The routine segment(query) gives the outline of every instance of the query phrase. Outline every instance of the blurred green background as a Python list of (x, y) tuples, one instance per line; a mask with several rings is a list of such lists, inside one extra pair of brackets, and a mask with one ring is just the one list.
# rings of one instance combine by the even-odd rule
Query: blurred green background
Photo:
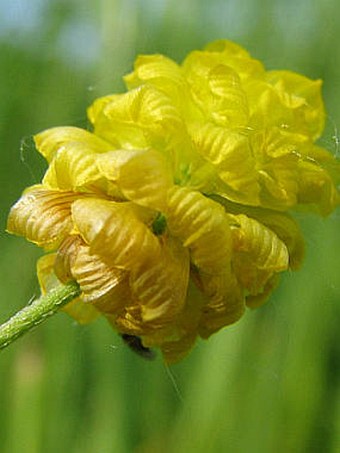
[[(188, 358), (181, 363), (167, 368), (159, 357), (155, 362), (147, 362), (131, 353), (103, 319), (85, 327), (78, 325), (65, 314), (59, 314), (0, 354), (0, 453), (78, 453), (230, 452), (234, 453), (311, 452), (340, 452), (340, 285), (339, 276), (340, 236), (340, 212), (327, 219), (309, 217), (301, 219), (307, 242), (307, 255), (303, 268), (297, 273), (287, 273), (268, 304), (257, 311), (249, 311), (243, 320), (219, 333), (207, 342), (200, 342)], [(161, 52), (179, 61), (190, 51), (216, 38), (232, 39), (243, 45), (269, 68), (287, 68), (324, 81), (324, 93), (328, 114), (326, 131), (320, 144), (339, 154), (340, 108), (340, 4), (337, 0), (97, 0), (1, 0), (0, 5), (0, 191), (1, 196), (0, 251), (0, 322), (39, 294), (35, 273), (35, 261), (42, 252), (21, 238), (11, 237), (4, 232), (8, 210), (25, 187), (39, 181), (45, 166), (32, 144), (32, 134), (51, 126), (68, 125), (87, 127), (86, 108), (95, 97), (123, 89), (121, 76), (130, 70), (136, 54)]]

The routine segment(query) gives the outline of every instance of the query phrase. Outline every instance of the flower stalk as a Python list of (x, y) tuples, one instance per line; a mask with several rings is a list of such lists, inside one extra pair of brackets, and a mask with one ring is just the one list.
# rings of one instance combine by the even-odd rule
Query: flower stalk
[(58, 311), (63, 306), (75, 298), (80, 295), (80, 290), (79, 285), (73, 281), (64, 285), (60, 285), (48, 293), (43, 295), (29, 305), (25, 307), (0, 326), (0, 349), (4, 349), (20, 337), (40, 324)]

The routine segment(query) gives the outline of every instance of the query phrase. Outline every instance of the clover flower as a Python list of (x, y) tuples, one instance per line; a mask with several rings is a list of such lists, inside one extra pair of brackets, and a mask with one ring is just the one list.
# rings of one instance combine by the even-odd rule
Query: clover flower
[(25, 237), (49, 252), (38, 261), (38, 274), (42, 291), (48, 292), (60, 282), (76, 281), (80, 285), (81, 296), (64, 308), (82, 323), (102, 313), (122, 335), (138, 336), (145, 347), (159, 347), (168, 362), (178, 361), (188, 353), (198, 336), (205, 338), (222, 328), (237, 321), (248, 307), (254, 308), (266, 301), (276, 285), (281, 272), (299, 267), (303, 257), (303, 238), (289, 211), (301, 208), (327, 215), (339, 204), (339, 164), (329, 152), (315, 144), (323, 130), (325, 115), (320, 89), (322, 83), (288, 71), (266, 71), (261, 63), (236, 44), (224, 40), (211, 43), (202, 51), (191, 52), (181, 65), (162, 55), (139, 56), (133, 72), (125, 77), (128, 92), (98, 98), (88, 110), (92, 131), (71, 127), (56, 127), (35, 135), (36, 148), (49, 163), (42, 183), (27, 189), (11, 210), (8, 221), (8, 231)]

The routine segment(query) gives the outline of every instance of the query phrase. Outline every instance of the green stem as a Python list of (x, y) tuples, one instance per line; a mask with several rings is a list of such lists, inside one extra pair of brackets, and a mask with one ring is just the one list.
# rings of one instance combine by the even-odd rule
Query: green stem
[(61, 285), (33, 302), (18, 312), (6, 322), (0, 326), (0, 350), (5, 348), (18, 338), (41, 323), (56, 312), (60, 308), (64, 305), (69, 302), (80, 294), (80, 290), (78, 284), (75, 282), (71, 282), (65, 285)]

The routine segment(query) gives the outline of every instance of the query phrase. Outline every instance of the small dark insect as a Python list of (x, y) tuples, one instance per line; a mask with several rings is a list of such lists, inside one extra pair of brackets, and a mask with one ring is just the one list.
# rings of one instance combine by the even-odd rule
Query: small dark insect
[(142, 357), (146, 359), (151, 360), (155, 359), (156, 355), (154, 351), (149, 348), (145, 347), (142, 343), (141, 338), (137, 336), (128, 334), (121, 334), (121, 336), (125, 344), (134, 352)]

